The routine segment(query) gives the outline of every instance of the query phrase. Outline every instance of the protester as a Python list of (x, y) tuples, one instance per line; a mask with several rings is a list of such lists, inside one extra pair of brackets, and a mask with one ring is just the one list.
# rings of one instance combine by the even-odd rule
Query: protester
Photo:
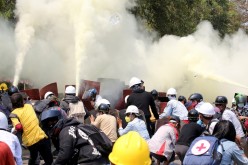
[(144, 90), (144, 82), (138, 78), (137, 77), (133, 77), (130, 79), (129, 86), (132, 91), (132, 92), (127, 99), (127, 106), (131, 105), (135, 105), (138, 109), (141, 109), (144, 113), (146, 120), (146, 124), (148, 132), (150, 137), (155, 133), (153, 131), (152, 133), (151, 125), (150, 116), (151, 118), (150, 107), (153, 114), (156, 119), (159, 119), (159, 115), (158, 115), (157, 111), (152, 95)]
[(227, 105), (228, 101), (226, 97), (224, 96), (217, 96), (214, 103), (215, 105), (220, 111), (222, 115), (221, 116), (221, 120), (228, 120), (233, 123), (234, 127), (236, 131), (236, 138), (238, 143), (238, 145), (239, 143), (244, 150), (247, 157), (248, 155), (248, 146), (246, 137), (241, 124), (238, 118), (235, 114), (235, 113), (228, 109), (226, 105)]
[(131, 131), (117, 139), (116, 143), (114, 144), (113, 149), (109, 156), (109, 159), (111, 163), (111, 165), (151, 165), (151, 160), (149, 156), (149, 149), (147, 143), (137, 132)]
[(17, 165), (22, 165), (22, 149), (19, 141), (16, 135), (12, 134), (13, 133), (8, 132), (8, 122), (7, 118), (4, 113), (0, 112), (0, 141), (1, 141), (7, 144), (11, 150), (14, 157)]
[(40, 128), (38, 119), (33, 108), (30, 104), (24, 104), (22, 95), (20, 93), (16, 93), (11, 96), (11, 101), (13, 106), (13, 110), (11, 114), (10, 115), (12, 122), (13, 125), (16, 131), (21, 131), (22, 133), (22, 140), (24, 145), (27, 146), (28, 150), (29, 150), (30, 154), (29, 164), (35, 164), (35, 162), (38, 156), (38, 151), (42, 157), (47, 165), (48, 165), (52, 164), (53, 160), (52, 154), (51, 151), (51, 145), (49, 140), (44, 131)]
[(15, 165), (15, 161), (12, 153), (9, 147), (6, 143), (0, 141), (0, 165)]
[(221, 144), (218, 148), (218, 151), (223, 154), (222, 155), (221, 165), (233, 164), (233, 162), (239, 165), (247, 165), (248, 163), (248, 159), (245, 155), (243, 150), (241, 150), (235, 142), (236, 134), (235, 128), (232, 122), (231, 122), (227, 120), (221, 120), (223, 121), (219, 121), (216, 125), (213, 132), (213, 135), (219, 139)]
[(128, 124), (127, 125), (124, 130), (122, 127), (122, 120), (118, 118), (117, 121), (119, 127), (118, 132), (121, 136), (131, 131), (135, 131), (139, 133), (141, 137), (142, 137), (146, 140), (150, 139), (149, 133), (148, 133), (145, 122), (137, 117), (141, 114), (139, 114), (139, 111), (137, 107), (133, 105), (129, 105), (127, 109), (125, 115), (126, 113), (126, 115), (125, 119)]
[(176, 116), (171, 116), (169, 120), (169, 123), (164, 125), (159, 128), (150, 140), (148, 140), (148, 143), (151, 154), (151, 156), (157, 159), (157, 165), (160, 165), (160, 162), (164, 162), (164, 165), (168, 165), (170, 162), (174, 161), (175, 157), (175, 153), (174, 151), (176, 142), (178, 138), (178, 134), (177, 127), (180, 122), (180, 119)]
[(113, 116), (109, 114), (109, 105), (103, 103), (99, 105), (98, 110), (98, 115), (95, 120), (95, 118), (92, 114), (90, 118), (91, 124), (95, 125), (95, 126), (103, 131), (109, 138), (113, 143), (117, 140), (117, 131), (116, 118)]
[(198, 93), (195, 93), (191, 94), (188, 100), (190, 101), (190, 105), (188, 110), (194, 109), (198, 110), (199, 107), (204, 103), (202, 94)]
[(201, 135), (204, 129), (200, 125), (196, 123), (198, 121), (199, 117), (199, 112), (194, 109), (193, 109), (189, 111), (188, 116), (189, 123), (184, 125), (181, 130), (180, 133), (179, 138), (177, 142), (175, 147), (175, 151), (179, 158), (182, 163), (183, 161), (183, 160), (188, 149), (189, 149), (190, 145), (195, 138)]

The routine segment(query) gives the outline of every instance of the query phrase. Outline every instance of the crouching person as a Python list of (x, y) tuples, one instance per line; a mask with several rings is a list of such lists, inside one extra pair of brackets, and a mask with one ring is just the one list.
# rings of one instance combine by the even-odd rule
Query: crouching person
[(167, 165), (171, 162), (175, 160), (175, 154), (174, 150), (175, 148), (175, 144), (178, 138), (178, 133), (177, 126), (179, 125), (180, 121), (180, 119), (176, 116), (171, 116), (168, 124), (166, 124), (160, 127), (150, 140), (148, 140), (149, 150), (150, 148), (151, 156), (154, 157), (157, 161), (157, 165), (160, 165), (160, 162), (164, 162), (163, 165)]
[[(60, 113), (54, 113), (55, 110), (49, 110), (51, 111), (46, 111), (46, 113), (41, 116), (42, 120), (41, 122), (51, 128), (50, 135), (54, 142), (54, 140), (60, 141), (59, 142), (59, 151), (58, 156), (55, 161), (53, 165), (79, 165), (77, 164), (84, 165), (102, 165), (106, 164), (107, 161), (103, 158), (100, 152), (96, 149), (92, 143), (91, 139), (83, 131), (79, 131), (78, 126), (83, 123), (81, 123), (75, 119), (74, 118), (60, 119)], [(59, 114), (56, 117), (55, 114)]]

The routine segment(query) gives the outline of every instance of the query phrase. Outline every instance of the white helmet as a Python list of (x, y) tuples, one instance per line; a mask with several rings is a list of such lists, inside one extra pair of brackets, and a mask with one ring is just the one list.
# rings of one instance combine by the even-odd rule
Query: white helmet
[(199, 106), (201, 107), (197, 108), (197, 110), (198, 112), (204, 115), (212, 116), (216, 114), (215, 113), (214, 106), (207, 102), (205, 102), (201, 105)]
[(54, 95), (54, 93), (50, 91), (49, 91), (45, 93), (44, 98), (45, 99), (47, 99), (48, 96)]
[(4, 113), (0, 112), (0, 129), (2, 129), (7, 130), (8, 128), (8, 121), (6, 115)]
[(130, 79), (129, 86), (130, 88), (135, 85), (137, 84), (141, 84), (142, 82), (139, 78), (135, 77), (133, 77)]
[(101, 104), (105, 104), (109, 106), (110, 107), (111, 106), (110, 102), (106, 99), (102, 99), (98, 100), (95, 104), (97, 104), (94, 106), (98, 109)]
[(67, 86), (65, 90), (65, 93), (68, 94), (75, 94), (76, 92), (76, 90), (74, 86)]
[(177, 94), (176, 89), (172, 88), (169, 88), (167, 91), (166, 95), (168, 96), (169, 95), (176, 95)]
[(128, 106), (126, 110), (126, 115), (128, 113), (132, 113), (139, 114), (139, 112), (138, 108), (134, 105), (129, 105), (131, 106)]

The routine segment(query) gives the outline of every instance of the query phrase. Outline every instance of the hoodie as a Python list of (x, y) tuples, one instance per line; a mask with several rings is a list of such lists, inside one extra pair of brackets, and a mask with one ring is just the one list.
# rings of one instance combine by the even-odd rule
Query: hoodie
[(0, 112), (0, 141), (1, 141), (7, 144), (11, 150), (14, 157), (17, 165), (22, 165), (22, 151), (21, 146), (17, 137), (13, 134), (7, 131), (8, 127), (8, 122), (7, 118), (4, 113)]

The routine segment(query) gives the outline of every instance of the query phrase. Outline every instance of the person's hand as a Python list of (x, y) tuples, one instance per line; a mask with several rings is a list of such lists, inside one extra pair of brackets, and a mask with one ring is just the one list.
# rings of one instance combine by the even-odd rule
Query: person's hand
[(248, 118), (245, 116), (239, 116), (240, 121), (241, 120), (246, 119)]
[(92, 115), (90, 115), (90, 119), (91, 123), (95, 121), (95, 117)]
[(118, 116), (117, 118), (117, 123), (119, 127), (122, 127), (122, 121)]

